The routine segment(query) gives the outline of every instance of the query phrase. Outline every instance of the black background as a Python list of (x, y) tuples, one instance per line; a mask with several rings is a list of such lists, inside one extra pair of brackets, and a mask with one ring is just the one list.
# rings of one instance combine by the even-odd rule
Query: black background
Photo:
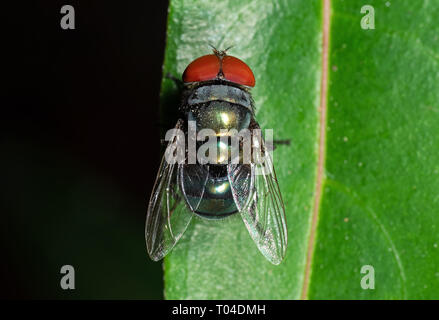
[[(163, 289), (161, 264), (151, 262), (147, 256), (144, 240), (144, 226), (147, 200), (158, 169), (160, 151), (158, 117), (161, 76), (165, 39), (167, 1), (40, 1), (18, 2), (14, 6), (2, 4), (6, 25), (2, 26), (3, 76), (1, 95), (0, 137), (1, 157), (1, 261), (0, 282), (1, 297), (12, 298), (161, 298)], [(59, 285), (61, 267), (64, 263), (74, 265), (76, 273), (76, 290), (62, 291)], [(67, 3), (75, 8), (76, 30), (64, 30), (60, 27), (61, 7)]]

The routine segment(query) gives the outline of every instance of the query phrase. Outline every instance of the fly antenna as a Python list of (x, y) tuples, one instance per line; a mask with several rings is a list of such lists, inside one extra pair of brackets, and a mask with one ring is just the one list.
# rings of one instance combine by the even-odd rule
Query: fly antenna
[(234, 47), (234, 45), (232, 45), (230, 46), (224, 50), (222, 51), (225, 53), (230, 49)]
[(233, 45), (232, 45), (228, 47), (224, 50), (218, 50), (216, 47), (209, 43), (208, 45), (212, 48), (215, 55), (222, 57), (226, 55), (228, 50), (232, 48), (233, 47), (235, 46)]
[(209, 43), (208, 45), (212, 48), (215, 55), (220, 55), (220, 51), (216, 49), (216, 47)]

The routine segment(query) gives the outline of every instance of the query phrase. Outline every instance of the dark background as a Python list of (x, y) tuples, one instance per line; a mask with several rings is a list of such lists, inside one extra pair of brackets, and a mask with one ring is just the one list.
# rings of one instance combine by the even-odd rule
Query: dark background
[[(2, 298), (82, 298), (163, 298), (163, 277), (161, 264), (150, 261), (145, 249), (144, 232), (146, 205), (158, 168), (160, 152), (158, 117), (160, 84), (165, 40), (167, 1), (29, 1), (1, 7), (7, 22), (2, 28), (3, 76), (1, 95), (0, 137), (1, 157), (1, 256), (0, 289)], [(64, 291), (60, 288), (60, 267), (68, 263), (76, 270), (76, 290)], [(66, 4), (73, 5), (76, 15), (76, 30), (61, 30), (61, 7)]]

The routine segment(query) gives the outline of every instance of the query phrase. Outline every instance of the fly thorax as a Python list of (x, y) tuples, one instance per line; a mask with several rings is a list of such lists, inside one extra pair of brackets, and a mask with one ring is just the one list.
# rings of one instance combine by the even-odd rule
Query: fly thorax
[(250, 110), (242, 106), (223, 101), (212, 101), (199, 106), (188, 113), (188, 120), (195, 123), (197, 134), (197, 154), (201, 154), (209, 159), (209, 163), (224, 164), (230, 163), (231, 159), (240, 156), (240, 145), (236, 137), (243, 133), (247, 133), (251, 118), (251, 114)]
[(186, 102), (190, 106), (192, 106), (205, 103), (211, 101), (224, 101), (240, 105), (247, 108), (251, 110), (253, 108), (252, 101), (250, 94), (247, 90), (229, 85), (223, 84), (211, 84), (194, 88), (188, 96)]
[[(194, 123), (197, 134), (197, 155), (200, 150), (201, 154), (209, 159), (209, 163), (222, 164), (231, 163), (231, 159), (241, 157), (242, 153), (239, 148), (240, 146), (232, 137), (238, 135), (247, 133), (253, 115), (252, 106), (252, 101), (249, 92), (241, 88), (223, 84), (210, 84), (196, 88), (188, 95), (187, 101), (187, 120)], [(209, 139), (204, 135), (209, 131)], [(204, 143), (209, 140), (210, 146)], [(210, 137), (215, 136), (214, 141)]]
[(229, 102), (221, 101), (211, 101), (209, 102), (198, 105), (188, 112), (188, 121), (195, 121), (197, 131), (200, 131), (204, 129), (210, 129), (214, 131), (216, 135), (220, 136), (223, 135), (230, 135), (225, 132), (233, 129), (240, 131), (248, 128), (251, 118), (251, 114), (250, 110), (240, 105), (237, 105)]

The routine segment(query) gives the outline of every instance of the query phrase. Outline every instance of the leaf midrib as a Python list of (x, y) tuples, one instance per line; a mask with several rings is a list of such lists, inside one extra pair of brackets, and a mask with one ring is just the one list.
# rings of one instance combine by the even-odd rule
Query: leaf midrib
[(327, 107), (328, 85), (329, 45), (330, 23), (330, 9), (331, 5), (330, 0), (322, 0), (323, 4), (322, 17), (323, 21), (322, 26), (322, 52), (320, 101), (319, 114), (320, 112), (319, 129), (318, 156), (317, 171), (314, 196), (314, 203), (311, 224), (308, 242), (306, 262), (304, 273), (303, 287), (302, 288), (301, 299), (307, 299), (309, 286), (310, 282), (312, 262), (314, 252), (317, 226), (321, 202), (324, 176), (326, 136), (326, 121)]

